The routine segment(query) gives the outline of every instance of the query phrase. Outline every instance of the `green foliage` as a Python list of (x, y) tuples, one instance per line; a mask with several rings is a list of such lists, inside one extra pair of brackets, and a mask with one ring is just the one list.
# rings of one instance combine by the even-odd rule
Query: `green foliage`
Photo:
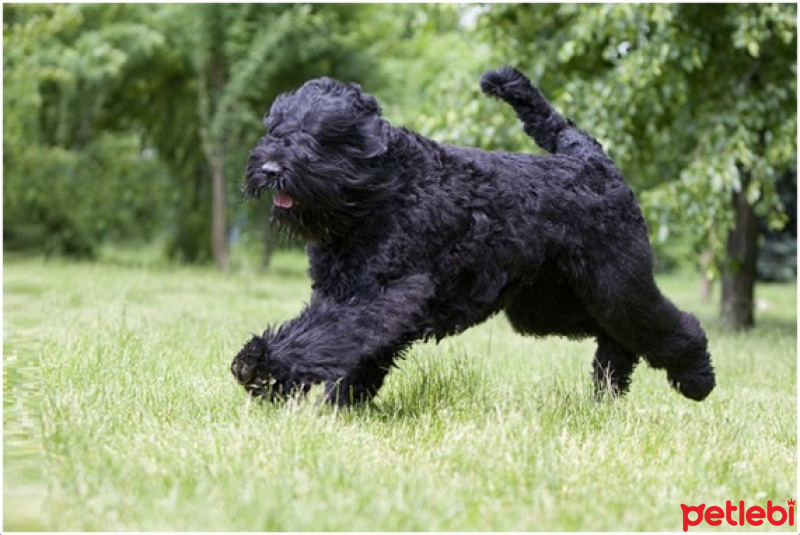
[(465, 17), (465, 8), (440, 3), (421, 9), (417, 6), (399, 5), (388, 8), (384, 16), (393, 22), (393, 26), (381, 28), (382, 35), (394, 32), (390, 53), (378, 50), (379, 55), (388, 54), (383, 64), (387, 75), (387, 85), (383, 91), (378, 91), (381, 100), (388, 103), (385, 113), (393, 123), (404, 125), (441, 142), (506, 150), (524, 147), (530, 149), (531, 143), (514, 121), (501, 111), (502, 106), (482, 95), (479, 88), (479, 79), (484, 70), (493, 63), (491, 45), (478, 39)]
[[(82, 257), (95, 257), (98, 244), (105, 240), (149, 240), (158, 232), (164, 205), (160, 199), (151, 197), (158, 188), (164, 189), (167, 174), (158, 161), (139, 154), (138, 140), (117, 135), (107, 134), (95, 138), (80, 151), (70, 151), (60, 147), (40, 146), (10, 154), (6, 148), (4, 187), (4, 244), (10, 250), (38, 250), (46, 253)], [(97, 177), (103, 177), (102, 183), (98, 183)]]
[(732, 223), (730, 200), (733, 191), (745, 191), (747, 199), (758, 215), (767, 220), (770, 228), (780, 229), (786, 221), (780, 197), (776, 193), (775, 184), (779, 176), (792, 166), (796, 157), (796, 5), (734, 5), (721, 9), (695, 7), (707, 15), (694, 20), (698, 27), (689, 28), (698, 48), (708, 49), (712, 54), (704, 57), (696, 70), (686, 74), (690, 115), (676, 117), (674, 124), (683, 131), (691, 133), (692, 147), (681, 170), (679, 181), (666, 183), (648, 193), (642, 198), (660, 239), (666, 239), (675, 225), (696, 229), (695, 239), (699, 246), (706, 246), (717, 255), (716, 265), (721, 265), (724, 257), (723, 240)]
[(363, 48), (355, 22), (366, 7), (291, 5), (110, 5), (88, 4), (45, 6), (5, 5), (4, 60), (5, 237), (8, 247), (90, 256), (104, 239), (150, 238), (155, 230), (167, 235), (167, 255), (187, 261), (210, 260), (211, 179), (214, 155), (224, 162), (227, 196), (237, 221), (259, 221), (259, 227), (245, 230), (261, 235), (262, 217), (242, 218), (235, 214), (254, 209), (242, 205), (238, 185), (247, 151), (263, 132), (260, 120), (273, 97), (313, 76), (330, 75), (359, 80), (375, 70), (371, 55), (359, 53)]
[[(166, 184), (165, 171), (156, 159), (147, 156), (136, 133), (107, 113), (106, 106), (129, 61), (153, 40), (152, 32), (131, 24), (125, 24), (126, 38), (110, 38), (112, 26), (85, 27), (84, 8), (76, 6), (10, 6), (5, 6), (4, 59), (4, 239), (7, 248), (80, 256), (94, 256), (98, 244), (105, 239), (148, 239), (152, 237), (164, 208), (159, 196)], [(138, 27), (140, 42), (132, 39)]]

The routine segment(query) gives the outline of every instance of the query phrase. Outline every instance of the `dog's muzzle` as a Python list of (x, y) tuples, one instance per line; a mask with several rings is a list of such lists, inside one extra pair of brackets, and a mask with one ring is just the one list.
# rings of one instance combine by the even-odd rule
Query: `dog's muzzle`
[(267, 162), (262, 165), (261, 169), (265, 174), (267, 179), (275, 179), (279, 174), (282, 168), (275, 162)]
[(253, 198), (258, 198), (267, 190), (276, 190), (279, 186), (279, 178), (282, 168), (275, 162), (270, 161), (265, 163), (261, 166), (261, 173), (255, 173), (250, 177), (246, 187), (246, 192), (250, 194)]
[(273, 198), (273, 206), (284, 209), (291, 209), (295, 203), (291, 197), (278, 189), (281, 186), (279, 176), (282, 170), (280, 166), (275, 162), (270, 161), (263, 164), (261, 169), (264, 174), (264, 181), (267, 186), (277, 190)]

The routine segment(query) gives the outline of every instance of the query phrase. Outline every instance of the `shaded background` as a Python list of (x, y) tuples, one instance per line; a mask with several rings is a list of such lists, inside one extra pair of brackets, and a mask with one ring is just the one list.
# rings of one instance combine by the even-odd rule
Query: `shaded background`
[(796, 277), (796, 5), (458, 5), (254, 5), (40, 5), (4, 4), (3, 235), (5, 252), (110, 260), (214, 263), (221, 269), (267, 264), (275, 248), (300, 246), (276, 235), (268, 224), (268, 202), (244, 203), (239, 191), (246, 154), (264, 132), (261, 120), (275, 96), (321, 74), (356, 81), (378, 97), (388, 119), (443, 142), (506, 150), (536, 151), (508, 108), (480, 95), (478, 81), (483, 70), (510, 63), (527, 72), (557, 107), (598, 138), (618, 163), (642, 203), (661, 271), (688, 269), (702, 272), (704, 296), (711, 300), (714, 281), (721, 280), (721, 312), (726, 325), (743, 329), (753, 324), (755, 279), (784, 280)]

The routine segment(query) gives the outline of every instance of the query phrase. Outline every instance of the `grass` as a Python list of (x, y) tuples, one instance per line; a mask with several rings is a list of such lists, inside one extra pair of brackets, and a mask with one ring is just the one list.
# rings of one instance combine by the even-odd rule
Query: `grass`
[(747, 334), (724, 333), (716, 326), (716, 307), (697, 303), (697, 281), (684, 276), (660, 279), (663, 290), (682, 306), (698, 313), (708, 329), (720, 386), (706, 402), (697, 405), (670, 390), (663, 374), (641, 365), (628, 398), (602, 405), (591, 401), (590, 362), (594, 344), (552, 339), (536, 340), (514, 335), (502, 315), (442, 344), (419, 344), (391, 375), (374, 405), (341, 412), (309, 401), (273, 406), (249, 401), (229, 375), (230, 360), (251, 332), (295, 315), (310, 292), (302, 255), (278, 255), (267, 274), (243, 269), (225, 276), (209, 269), (49, 262), (33, 259), (7, 259), (4, 268), (4, 525), (7, 530), (87, 531), (432, 530), (436, 531), (681, 530), (681, 504), (719, 504), (742, 499), (749, 505), (796, 498), (796, 285), (759, 286), (759, 327)]

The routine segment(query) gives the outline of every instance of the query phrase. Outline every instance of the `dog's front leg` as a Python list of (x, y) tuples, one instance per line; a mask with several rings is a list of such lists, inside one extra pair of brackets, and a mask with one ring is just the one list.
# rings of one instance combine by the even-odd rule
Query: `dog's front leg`
[(234, 359), (231, 368), (233, 375), (251, 394), (273, 399), (297, 390), (307, 390), (312, 384), (325, 383), (327, 400), (341, 404), (346, 404), (374, 395), (394, 357), (420, 335), (419, 325), (429, 299), (433, 293), (433, 285), (429, 275), (415, 274), (404, 278), (367, 297), (356, 296), (341, 302), (316, 293), (300, 315), (277, 329), (268, 329), (262, 336), (251, 339)]

